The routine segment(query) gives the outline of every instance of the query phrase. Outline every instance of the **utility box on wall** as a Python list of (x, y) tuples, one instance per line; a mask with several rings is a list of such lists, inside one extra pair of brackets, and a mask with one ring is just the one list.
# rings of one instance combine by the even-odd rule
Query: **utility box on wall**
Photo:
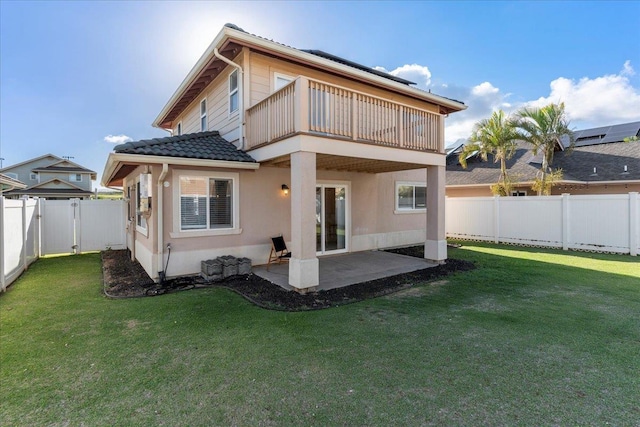
[(140, 201), (139, 211), (143, 213), (149, 211), (151, 207), (151, 174), (147, 173), (144, 173), (139, 175), (140, 191), (139, 201)]

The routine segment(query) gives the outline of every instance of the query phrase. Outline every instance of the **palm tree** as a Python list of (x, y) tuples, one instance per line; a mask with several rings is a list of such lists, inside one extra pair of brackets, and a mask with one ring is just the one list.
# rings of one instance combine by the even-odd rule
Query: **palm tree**
[(486, 162), (489, 154), (493, 155), (494, 162), (500, 162), (500, 177), (498, 183), (492, 187), (492, 193), (502, 195), (510, 195), (511, 186), (512, 186), (507, 174), (506, 161), (514, 155), (516, 148), (516, 141), (519, 135), (513, 125), (512, 120), (508, 118), (502, 110), (498, 110), (493, 113), (490, 118), (481, 120), (475, 124), (471, 135), (469, 138), (469, 143), (465, 145), (462, 151), (459, 155), (459, 161), (463, 168), (467, 168), (467, 158), (476, 153)]
[(555, 148), (557, 144), (562, 145), (562, 137), (568, 137), (571, 147), (575, 141), (574, 134), (569, 127), (569, 121), (566, 116), (564, 103), (552, 104), (539, 108), (525, 108), (516, 113), (516, 125), (521, 139), (533, 145), (534, 156), (542, 152), (542, 164), (533, 188), (538, 191), (538, 195), (549, 195), (554, 181), (562, 179), (562, 170), (553, 171), (551, 167)]

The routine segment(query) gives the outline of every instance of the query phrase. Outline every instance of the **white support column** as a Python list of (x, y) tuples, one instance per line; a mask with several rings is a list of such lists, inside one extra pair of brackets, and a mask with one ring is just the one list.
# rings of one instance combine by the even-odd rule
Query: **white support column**
[(424, 258), (439, 263), (444, 263), (447, 258), (447, 248), (445, 230), (445, 166), (427, 166), (427, 181), (426, 203), (427, 207), (426, 220), (426, 238), (424, 250)]
[(296, 152), (291, 154), (291, 247), (292, 257), (289, 264), (289, 284), (299, 292), (308, 292), (319, 285), (319, 264), (316, 254), (316, 154), (311, 152)]
[(629, 195), (629, 233), (630, 255), (633, 256), (638, 256), (638, 248), (640, 241), (640, 213), (638, 207), (638, 202), (639, 198), (638, 196), (639, 192), (630, 192)]

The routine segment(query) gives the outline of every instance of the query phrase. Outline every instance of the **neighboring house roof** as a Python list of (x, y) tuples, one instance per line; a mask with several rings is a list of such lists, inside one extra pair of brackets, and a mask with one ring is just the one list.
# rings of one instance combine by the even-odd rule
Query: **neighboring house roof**
[(46, 154), (41, 156), (23, 161), (19, 163), (11, 165), (1, 169), (0, 172), (8, 171), (30, 163), (34, 163), (47, 158), (53, 162), (46, 166), (37, 167), (31, 170), (33, 172), (47, 172), (56, 173), (60, 172), (67, 173), (91, 173), (91, 180), (95, 180), (97, 176), (96, 172), (88, 169), (70, 160), (61, 158), (52, 154)]
[(640, 136), (640, 121), (614, 125), (587, 129), (574, 132), (575, 142), (574, 147), (580, 147), (589, 145), (604, 144), (614, 142), (621, 142), (627, 137)]
[(0, 173), (0, 190), (5, 191), (3, 190), (20, 189), (25, 188), (28, 186), (22, 182), (18, 180), (8, 176)]
[(228, 59), (234, 59), (244, 46), (256, 51), (314, 68), (324, 70), (388, 90), (438, 105), (444, 114), (463, 110), (467, 108), (462, 102), (450, 99), (410, 86), (411, 82), (391, 75), (318, 50), (304, 51), (251, 34), (232, 24), (226, 24), (218, 34), (208, 48), (173, 94), (153, 123), (153, 126), (163, 128), (173, 128), (173, 122), (186, 107), (226, 68), (227, 64), (216, 56), (216, 52)]
[(221, 137), (218, 131), (203, 132), (145, 140), (124, 143), (116, 146), (113, 150), (117, 153), (135, 154), (161, 156), (230, 161), (241, 162), (256, 162), (253, 158), (245, 152), (237, 149), (236, 146)]
[[(584, 130), (575, 132), (576, 138), (587, 137), (579, 141), (586, 141), (590, 135), (606, 135), (596, 141), (592, 139), (565, 151), (557, 151), (554, 155), (552, 168), (563, 170), (563, 182), (595, 183), (600, 182), (631, 181), (640, 181), (640, 142), (622, 142), (623, 138), (634, 135), (628, 135), (629, 130), (640, 132), (640, 122)], [(477, 157), (468, 159), (466, 170), (459, 163), (455, 152), (448, 156), (446, 171), (446, 186), (488, 185), (497, 183), (500, 173), (500, 164), (494, 162), (491, 155), (486, 163)], [(508, 173), (513, 180), (524, 183), (533, 182), (540, 167), (540, 154), (534, 156), (530, 145), (524, 142), (519, 142), (515, 154), (507, 163)], [(461, 146), (456, 145), (458, 153)]]
[(89, 196), (93, 194), (92, 191), (83, 189), (69, 182), (55, 178), (45, 182), (39, 183), (30, 187), (22, 189), (16, 189), (5, 193), (8, 195), (25, 195), (43, 197), (74, 197)]
[(49, 153), (35, 158), (29, 159), (19, 163), (10, 165), (0, 169), (0, 173), (6, 171), (10, 170), (23, 165), (34, 162), (38, 161), (45, 158), (51, 158), (52, 161), (62, 161), (63, 159), (59, 157)]
[(114, 152), (109, 154), (102, 177), (102, 186), (121, 186), (123, 178), (133, 171), (139, 165), (159, 164), (196, 166), (222, 168), (251, 169), (259, 169), (259, 164), (251, 156), (220, 136), (219, 131), (209, 131), (130, 142), (118, 145), (114, 148)]

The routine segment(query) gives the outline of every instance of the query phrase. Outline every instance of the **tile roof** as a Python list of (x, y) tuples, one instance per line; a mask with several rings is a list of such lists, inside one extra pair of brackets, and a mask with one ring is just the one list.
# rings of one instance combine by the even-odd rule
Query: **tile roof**
[(162, 156), (198, 159), (243, 162), (256, 162), (253, 158), (245, 152), (237, 149), (236, 146), (221, 137), (218, 131), (208, 131), (202, 132), (159, 138), (129, 142), (118, 145), (113, 149), (117, 153)]

